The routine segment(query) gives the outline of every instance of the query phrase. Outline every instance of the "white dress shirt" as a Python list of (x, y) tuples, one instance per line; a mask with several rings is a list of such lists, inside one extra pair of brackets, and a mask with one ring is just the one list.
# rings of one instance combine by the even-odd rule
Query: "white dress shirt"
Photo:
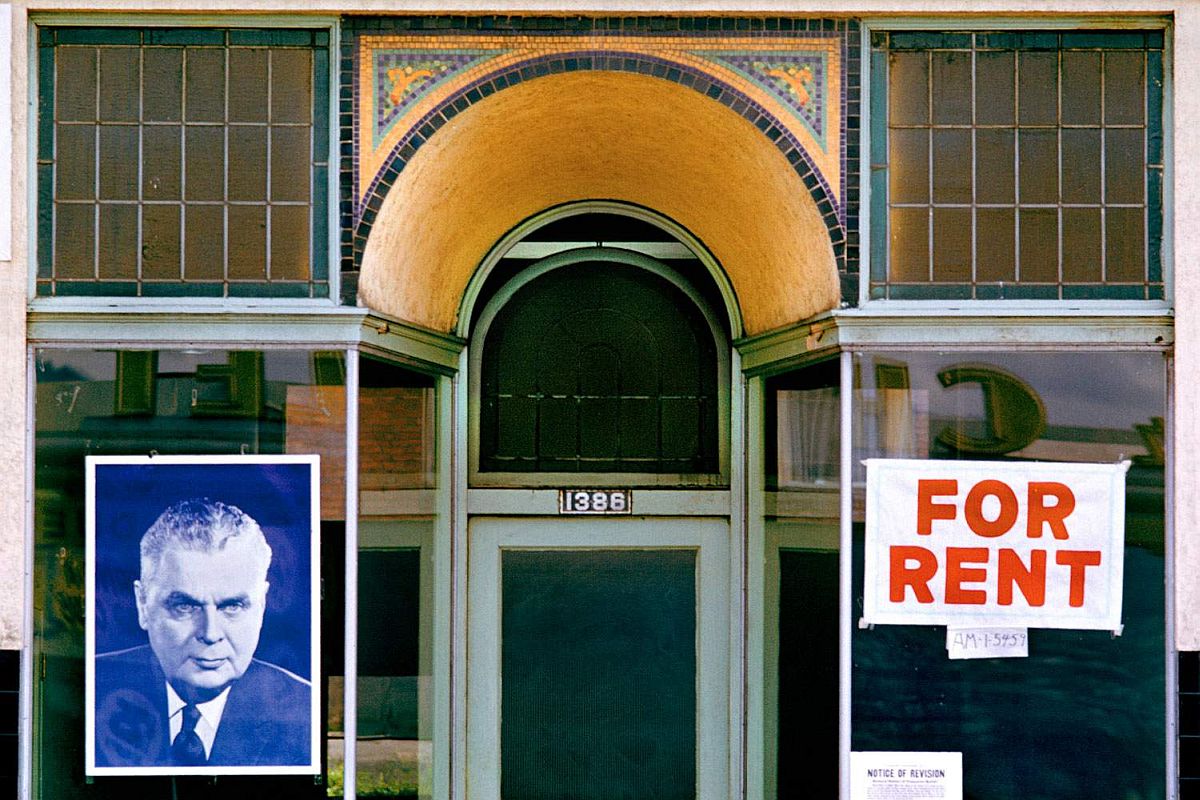
[[(206, 759), (210, 757), (215, 738), (229, 693), (228, 687), (210, 701), (195, 704), (200, 716), (196, 724), (195, 731), (204, 746)], [(182, 711), (186, 704), (168, 682), (166, 686), (168, 699), (169, 727), (169, 744), (173, 742), (182, 729), (183, 721)]]

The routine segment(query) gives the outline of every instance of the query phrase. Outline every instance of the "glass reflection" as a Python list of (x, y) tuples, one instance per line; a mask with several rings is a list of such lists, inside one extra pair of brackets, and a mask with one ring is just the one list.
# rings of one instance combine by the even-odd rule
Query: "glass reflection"
[(838, 520), (840, 389), (840, 361), (832, 359), (768, 380), (764, 412), (768, 461), (764, 529), (763, 572), (763, 795), (766, 800), (797, 797), (835, 798), (838, 784)]
[[(429, 798), (433, 793), (432, 734), (433, 713), (435, 494), (435, 392), (432, 379), (365, 356), (360, 360), (359, 433), (358, 616), (356, 789), (359, 797), (388, 798)], [(331, 706), (329, 752), (330, 796), (341, 796), (344, 761), (342, 628), (340, 620), (330, 622), (335, 629), (336, 658), (329, 661)], [(338, 564), (337, 576), (344, 575), (344, 541), (331, 544), (329, 558)], [(327, 603), (333, 590), (340, 609), (343, 591), (340, 579), (335, 587), (327, 580)]]
[[(42, 679), (35, 685), (34, 797), (47, 799), (124, 797), (165, 798), (184, 797), (257, 798), (265, 795), (315, 798), (325, 795), (325, 785), (309, 776), (221, 776), (219, 789), (211, 777), (83, 778), (84, 763), (84, 457), (89, 455), (322, 453), (322, 466), (344, 459), (345, 425), (344, 403), (313, 406), (301, 401), (309, 395), (344, 396), (344, 356), (339, 352), (280, 352), (203, 350), (131, 351), (41, 350), (35, 356), (36, 401), (35, 416), (34, 648)], [(344, 514), (326, 500), (341, 491), (336, 474), (322, 471), (322, 540), (341, 539)], [(325, 604), (326, 616), (340, 614), (340, 607)]]
[[(964, 752), (965, 796), (981, 800), (1008, 798), (1162, 798), (1163, 792), (1165, 689), (1164, 664), (1164, 364), (1160, 354), (1075, 354), (905, 353), (858, 357), (855, 371), (864, 395), (883, 386), (909, 394), (911, 409), (869, 433), (870, 417), (855, 415), (855, 463), (870, 454), (872, 444), (911, 430), (917, 458), (1094, 462), (1133, 461), (1127, 478), (1124, 633), (1115, 639), (1108, 631), (1031, 630), (1029, 658), (970, 661), (948, 661), (942, 627), (888, 626), (853, 631), (853, 750), (947, 750)], [(854, 602), (862, 600), (862, 525), (855, 522)]]

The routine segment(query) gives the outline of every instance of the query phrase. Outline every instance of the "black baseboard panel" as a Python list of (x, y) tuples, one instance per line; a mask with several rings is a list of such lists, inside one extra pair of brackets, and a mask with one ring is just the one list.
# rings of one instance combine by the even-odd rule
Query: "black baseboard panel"
[(19, 717), (20, 655), (19, 650), (0, 650), (0, 797), (15, 797), (17, 792)]

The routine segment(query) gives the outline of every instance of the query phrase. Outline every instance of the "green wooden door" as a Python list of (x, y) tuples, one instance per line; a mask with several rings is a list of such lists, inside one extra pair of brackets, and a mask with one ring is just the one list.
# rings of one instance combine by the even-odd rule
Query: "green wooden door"
[(704, 518), (676, 519), (474, 518), (469, 525), (467, 723), (467, 787), (470, 800), (538, 800), (542, 798), (703, 800), (729, 796), (729, 524), (724, 520)]

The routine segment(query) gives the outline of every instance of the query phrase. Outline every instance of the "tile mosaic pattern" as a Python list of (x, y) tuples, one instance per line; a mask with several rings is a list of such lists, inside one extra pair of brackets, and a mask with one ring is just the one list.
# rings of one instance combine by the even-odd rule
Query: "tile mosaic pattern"
[(815, 198), (827, 225), (847, 286), (856, 285), (858, 196), (859, 26), (854, 20), (725, 18), (701, 19), (675, 18), (398, 17), (346, 19), (343, 29), (341, 130), (343, 156), (351, 156), (342, 180), (343, 287), (353, 289), (361, 253), (385, 194), (419, 147), (445, 123), (477, 101), (520, 82), (569, 71), (594, 70), (634, 72), (676, 82), (724, 104), (756, 125), (783, 152)]
[(733, 38), (699, 42), (693, 37), (630, 36), (584, 37), (531, 37), (420, 34), (396, 36), (364, 36), (359, 39), (356, 69), (359, 88), (357, 153), (359, 170), (356, 183), (360, 215), (363, 199), (371, 193), (380, 170), (400, 144), (422, 138), (420, 129), (460, 98), (472, 103), (468, 93), (513, 72), (523, 79), (559, 72), (598, 69), (657, 73), (714, 97), (727, 93), (746, 102), (745, 112), (765, 133), (795, 146), (821, 179), (822, 187), (839, 211), (842, 194), (840, 151), (828, 147), (826, 133), (840, 129), (840, 104), (827, 101), (841, 95), (841, 36), (820, 34), (791, 38)]
[(810, 133), (821, 152), (828, 152), (826, 135), (830, 122), (827, 112), (829, 93), (829, 60), (824, 52), (767, 52), (750, 50), (741, 52), (708, 51), (695, 53), (732, 70), (744, 79), (772, 93)]
[(388, 144), (395, 146), (394, 135), (400, 121), (411, 117), (409, 112), (430, 98), (441, 98), (446, 85), (462, 75), (473, 71), (505, 51), (494, 49), (481, 49), (454, 51), (433, 51), (411, 48), (394, 49), (381, 47), (370, 52), (368, 83), (371, 89), (370, 98), (372, 113), (369, 119), (371, 139), (369, 150), (378, 153)]

